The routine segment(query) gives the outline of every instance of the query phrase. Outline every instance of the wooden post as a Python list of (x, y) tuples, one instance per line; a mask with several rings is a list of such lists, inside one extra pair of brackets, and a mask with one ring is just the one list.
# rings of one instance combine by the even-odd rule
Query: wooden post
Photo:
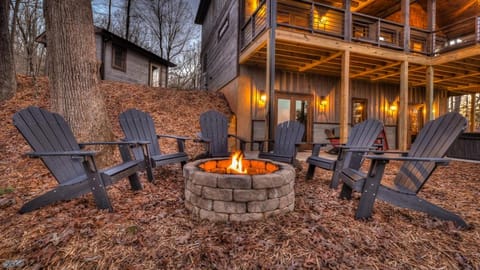
[(339, 117), (340, 131), (340, 143), (346, 143), (348, 138), (348, 130), (349, 108), (350, 100), (349, 81), (349, 77), (350, 51), (347, 50), (343, 53), (342, 58), (341, 82), (340, 91), (340, 113)]
[(401, 62), (400, 71), (400, 95), (399, 102), (398, 127), (398, 142), (399, 150), (403, 151), (407, 151), (408, 141), (408, 119), (409, 115), (408, 110), (408, 61)]
[(474, 93), (470, 94), (471, 100), (470, 112), (469, 127), (469, 131), (471, 132), (475, 132), (475, 111), (476, 99), (476, 95), (477, 94)]
[(344, 20), (344, 40), (347, 41), (351, 41), (352, 33), (352, 21), (351, 4), (351, 0), (344, 0), (344, 7), (345, 11)]
[(436, 34), (435, 35), (436, 15), (436, 0), (428, 0), (427, 3), (427, 8), (428, 24), (427, 29), (432, 32), (431, 33), (429, 42), (428, 47), (429, 45), (428, 51), (429, 55), (434, 55)]
[[(266, 118), (267, 125), (266, 129), (267, 133), (267, 139), (272, 140), (274, 139), (274, 135), (276, 123), (274, 122), (275, 118), (274, 112), (275, 104), (275, 50), (276, 42), (275, 44), (276, 34), (276, 0), (271, 0), (267, 2), (267, 8), (268, 20), (270, 27), (269, 34), (267, 40), (267, 50), (266, 81), (267, 97), (268, 101), (267, 110), (267, 120)], [(268, 149), (271, 150), (271, 145), (269, 145)]]
[(435, 117), (433, 110), (434, 90), (434, 69), (431, 65), (427, 67), (426, 74), (426, 119), (424, 120), (428, 121), (433, 120)]
[(409, 52), (410, 50), (410, 0), (401, 0), (401, 13), (404, 27), (403, 38), (403, 47), (405, 52)]

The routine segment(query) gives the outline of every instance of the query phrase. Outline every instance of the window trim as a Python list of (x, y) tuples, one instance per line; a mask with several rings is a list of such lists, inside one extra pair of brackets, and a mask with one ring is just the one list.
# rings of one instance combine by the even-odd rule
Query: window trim
[[(118, 44), (114, 43), (112, 43), (112, 51), (111, 68), (125, 72), (126, 72), (127, 60), (127, 49), (124, 47)], [(122, 65), (117, 65), (115, 55), (116, 57), (116, 51), (120, 48), (122, 55), (121, 54)]]

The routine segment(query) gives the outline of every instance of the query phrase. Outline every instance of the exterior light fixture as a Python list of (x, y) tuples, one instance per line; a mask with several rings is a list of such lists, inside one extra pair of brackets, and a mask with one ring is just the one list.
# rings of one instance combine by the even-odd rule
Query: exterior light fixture
[(265, 91), (261, 90), (260, 89), (257, 93), (257, 101), (259, 104), (260, 105), (265, 105), (267, 100), (267, 97)]
[(320, 109), (320, 113), (325, 113), (326, 111), (326, 107), (328, 103), (328, 102), (325, 96), (320, 96), (320, 101), (319, 105)]

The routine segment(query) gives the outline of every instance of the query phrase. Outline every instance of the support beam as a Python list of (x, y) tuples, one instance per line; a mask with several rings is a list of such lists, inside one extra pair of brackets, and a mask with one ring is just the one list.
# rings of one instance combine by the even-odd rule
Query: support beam
[(322, 58), (318, 60), (304, 66), (300, 68), (299, 69), (300, 72), (303, 72), (314, 67), (327, 62), (336, 58), (342, 55), (343, 53), (344, 52), (339, 52), (326, 57)]
[[(400, 72), (396, 72), (394, 73), (386, 74), (386, 75), (370, 79), (373, 81), (375, 81), (383, 79), (390, 77), (396, 76), (402, 73)], [(426, 68), (423, 66), (418, 66), (420, 67), (413, 68), (408, 71), (411, 72), (412, 72), (420, 70)]]
[(426, 71), (426, 119), (424, 120), (428, 121), (433, 120), (435, 117), (433, 110), (434, 89), (434, 81), (433, 83), (434, 75), (434, 70), (433, 66), (428, 66)]
[(346, 143), (348, 138), (348, 125), (349, 115), (350, 93), (350, 85), (349, 87), (350, 81), (349, 77), (350, 67), (350, 51), (346, 51), (343, 53), (342, 60), (341, 80), (340, 93), (340, 113), (339, 117), (340, 131), (340, 143)]
[(433, 56), (434, 52), (434, 48), (436, 36), (435, 30), (436, 24), (436, 0), (427, 0), (427, 19), (428, 23), (427, 28), (430, 32), (429, 40), (428, 42), (429, 50), (428, 50)]
[(401, 0), (401, 10), (403, 25), (404, 29), (403, 34), (403, 47), (405, 52), (409, 52), (410, 50), (410, 0)]
[(352, 37), (352, 19), (351, 4), (351, 0), (343, 0), (345, 12), (344, 21), (344, 40), (348, 42), (350, 42)]
[(476, 95), (477, 94), (474, 93), (470, 94), (470, 100), (471, 100), (469, 125), (469, 131), (471, 132), (475, 132), (475, 111), (476, 99)]
[(371, 69), (369, 69), (359, 73), (351, 75), (350, 77), (351, 79), (366, 75), (380, 71), (391, 68), (395, 67), (401, 64), (401, 62), (397, 62), (384, 66), (382, 66)]
[(398, 129), (398, 142), (399, 150), (406, 151), (408, 147), (408, 119), (409, 115), (408, 110), (408, 62), (406, 61), (401, 64), (400, 69), (400, 95), (399, 102)]
[[(266, 77), (266, 84), (268, 104), (267, 111), (267, 135), (267, 139), (273, 140), (276, 125), (275, 120), (274, 110), (275, 106), (275, 63), (276, 29), (276, 0), (269, 0), (267, 7), (268, 21), (270, 26), (269, 35), (267, 39), (267, 54)], [(269, 145), (268, 150), (271, 150), (271, 145)]]

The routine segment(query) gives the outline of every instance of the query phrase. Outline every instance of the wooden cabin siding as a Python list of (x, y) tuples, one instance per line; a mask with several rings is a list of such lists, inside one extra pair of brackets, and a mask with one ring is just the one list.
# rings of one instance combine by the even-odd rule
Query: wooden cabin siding
[[(276, 70), (275, 88), (278, 93), (299, 94), (311, 95), (313, 102), (313, 140), (317, 142), (326, 140), (324, 129), (339, 126), (339, 108), (340, 78), (329, 76), (281, 70)], [(351, 98), (367, 99), (367, 118), (374, 118), (384, 121), (388, 144), (391, 148), (395, 148), (396, 142), (398, 105), (400, 86), (395, 84), (357, 80), (352, 80), (350, 86)], [(265, 105), (256, 102), (258, 93), (265, 90), (265, 68), (242, 65), (241, 71), (241, 79), (238, 90), (252, 94), (252, 131), (249, 137), (258, 138), (264, 136), (264, 130), (266, 115)], [(425, 87), (410, 87), (409, 92), (409, 105), (425, 106)], [(434, 94), (434, 106), (437, 116), (446, 112), (446, 98), (446, 91), (436, 90)], [(327, 101), (324, 113), (320, 109), (320, 97), (324, 97)], [(393, 104), (397, 106), (397, 110), (392, 112), (389, 107)], [(243, 105), (248, 108), (248, 104)], [(351, 126), (351, 117), (349, 121)], [(351, 115), (351, 107), (349, 109)]]
[(239, 9), (239, 5), (238, 1), (229, 1), (223, 0), (221, 1), (212, 1), (205, 20), (202, 26), (202, 57), (204, 80), (205, 84), (204, 87), (212, 91), (216, 91), (225, 85), (230, 81), (237, 77), (238, 71), (238, 57)]
[(149, 81), (149, 60), (140, 54), (130, 49), (127, 49), (126, 60), (126, 72), (113, 68), (112, 67), (112, 42), (107, 42), (105, 45), (105, 61), (104, 65), (105, 71), (105, 80), (120, 81), (148, 85)]

